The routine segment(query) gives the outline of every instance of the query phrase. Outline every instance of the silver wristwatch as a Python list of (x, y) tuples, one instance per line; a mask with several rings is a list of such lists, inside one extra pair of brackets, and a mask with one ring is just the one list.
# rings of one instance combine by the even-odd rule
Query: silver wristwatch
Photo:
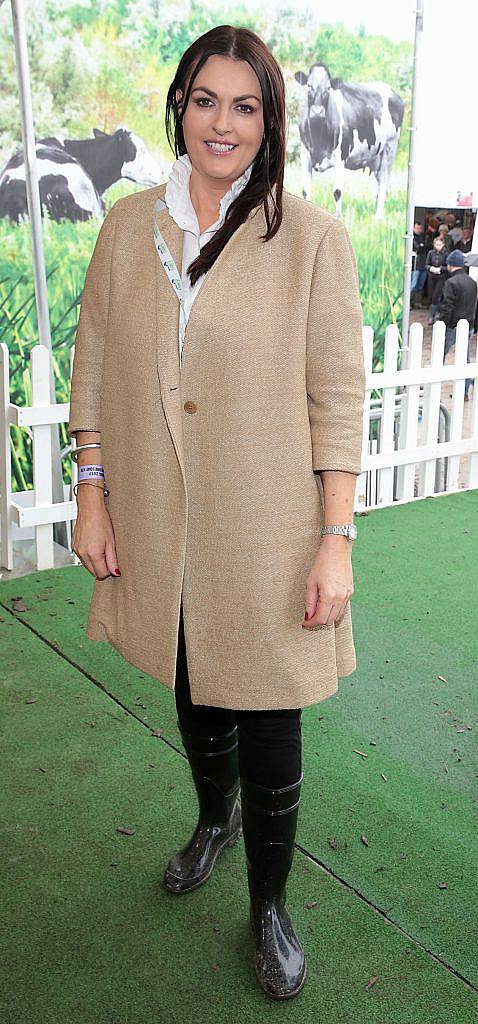
[(349, 524), (341, 525), (333, 525), (323, 526), (321, 530), (321, 537), (327, 534), (340, 535), (345, 535), (351, 542), (356, 539), (358, 531), (356, 526), (352, 523)]

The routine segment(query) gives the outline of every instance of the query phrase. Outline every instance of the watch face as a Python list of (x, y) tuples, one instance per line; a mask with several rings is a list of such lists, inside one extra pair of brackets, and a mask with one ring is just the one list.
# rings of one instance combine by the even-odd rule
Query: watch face
[(351, 525), (350, 527), (349, 534), (352, 539), (356, 539), (358, 531), (356, 526), (355, 525)]

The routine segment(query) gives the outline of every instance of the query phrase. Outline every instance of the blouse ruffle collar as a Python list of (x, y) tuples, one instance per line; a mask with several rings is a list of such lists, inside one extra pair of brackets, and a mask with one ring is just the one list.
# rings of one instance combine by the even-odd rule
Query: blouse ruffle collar
[[(189, 155), (185, 153), (175, 160), (170, 171), (164, 197), (170, 213), (180, 228), (184, 230), (191, 230), (198, 232), (199, 227), (196, 214), (189, 194), (189, 180), (192, 169), (192, 165)], [(207, 229), (208, 232), (216, 230), (224, 220), (228, 207), (247, 183), (252, 172), (253, 162), (252, 162), (239, 177), (233, 181), (230, 190), (220, 199), (220, 213), (217, 221)]]

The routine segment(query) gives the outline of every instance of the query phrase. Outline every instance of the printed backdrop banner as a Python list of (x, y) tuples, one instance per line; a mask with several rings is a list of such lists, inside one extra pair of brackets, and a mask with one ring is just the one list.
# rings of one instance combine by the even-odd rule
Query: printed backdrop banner
[[(165, 94), (184, 50), (198, 35), (196, 6), (151, 0), (104, 0), (82, 5), (72, 0), (53, 5), (49, 0), (24, 0), (26, 20), (49, 302), (58, 402), (69, 401), (69, 349), (74, 340), (86, 268), (105, 212), (119, 196), (164, 182), (174, 157), (167, 144), (164, 123)], [(372, 0), (360, 4), (359, 23), (355, 5), (346, 0), (331, 5), (299, 3), (283, 10), (278, 2), (248, 2), (254, 29), (272, 50), (282, 69), (286, 83), (288, 124), (285, 187), (344, 218), (357, 255), (364, 321), (376, 330), (376, 355), (381, 355), (386, 324), (401, 317), (408, 149), (414, 28), (412, 0), (397, 32), (397, 13), (390, 14), (390, 37), (384, 27), (384, 11)], [(10, 5), (0, 6), (0, 43), (2, 55), (2, 129), (0, 137), (0, 301), (13, 374), (13, 400), (21, 405), (29, 401), (29, 350), (38, 339)], [(31, 482), (30, 438), (15, 428), (16, 459), (14, 489), (25, 489)], [(216, 24), (241, 24), (231, 3), (202, 14), (201, 33)], [(61, 439), (67, 449), (70, 440), (62, 424)], [(339, 120), (340, 138), (335, 138), (331, 127)]]

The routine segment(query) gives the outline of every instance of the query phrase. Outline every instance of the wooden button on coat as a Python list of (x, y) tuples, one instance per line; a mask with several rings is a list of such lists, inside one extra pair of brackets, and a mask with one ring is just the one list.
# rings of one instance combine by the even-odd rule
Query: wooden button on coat
[(189, 400), (184, 403), (184, 408), (186, 412), (191, 413), (195, 413), (197, 410), (197, 406), (195, 402)]

